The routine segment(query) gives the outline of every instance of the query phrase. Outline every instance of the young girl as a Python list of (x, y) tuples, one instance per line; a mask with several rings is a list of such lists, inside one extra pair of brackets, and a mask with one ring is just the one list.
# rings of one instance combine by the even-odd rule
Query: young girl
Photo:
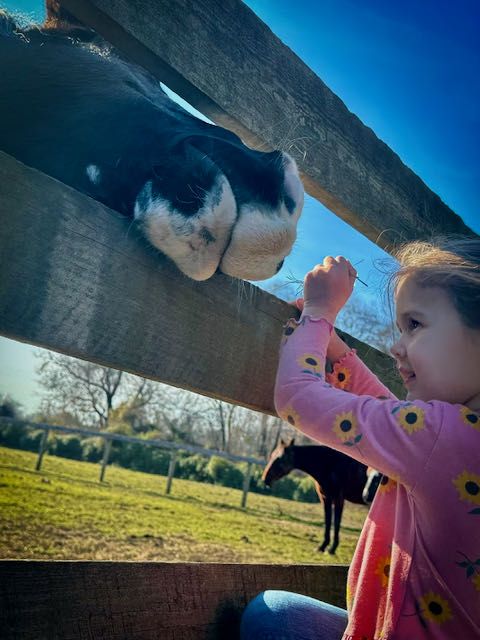
[[(432, 640), (475, 640), (480, 635), (480, 238), (458, 238), (408, 244), (398, 255), (400, 268), (394, 279), (397, 321), (400, 337), (391, 350), (408, 393), (406, 402), (397, 400), (332, 330), (337, 315), (352, 292), (356, 271), (344, 257), (328, 257), (305, 276), (303, 311), (300, 321), (289, 320), (281, 349), (275, 396), (276, 408), (281, 417), (311, 437), (381, 471), (384, 476), (361, 533), (349, 571), (347, 591), (347, 612), (307, 597), (280, 591), (265, 591), (249, 604), (242, 619), (243, 640)], [(326, 356), (335, 363), (332, 374), (324, 375)]]

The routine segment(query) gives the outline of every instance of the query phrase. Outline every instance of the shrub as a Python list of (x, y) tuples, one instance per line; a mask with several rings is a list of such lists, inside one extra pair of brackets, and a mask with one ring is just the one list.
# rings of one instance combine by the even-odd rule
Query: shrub
[(214, 483), (233, 488), (242, 488), (243, 484), (243, 474), (241, 470), (231, 462), (226, 459), (216, 456), (212, 456), (208, 462), (206, 469), (208, 474)]
[(24, 433), (20, 439), (19, 444), (19, 448), (30, 451), (34, 451), (37, 452), (39, 448), (40, 442), (44, 433), (44, 430), (39, 430), (25, 429)]
[(91, 462), (95, 463), (100, 461), (103, 457), (104, 445), (104, 439), (99, 437), (90, 437), (82, 440), (82, 459)]
[(149, 472), (158, 474), (163, 475), (167, 475), (170, 461), (171, 457), (171, 453), (169, 451), (160, 449), (155, 447), (146, 447), (150, 451), (149, 462)]
[(314, 484), (313, 480), (309, 477), (304, 477), (297, 480), (297, 486), (293, 494), (293, 499), (299, 501), (313, 503), (317, 503), (319, 500)]
[(17, 448), (21, 448), (20, 444), (23, 437), (28, 434), (31, 430), (26, 427), (18, 425), (14, 423), (15, 424), (8, 424), (0, 425), (0, 444), (8, 447)]
[(177, 460), (175, 475), (176, 477), (186, 479), (202, 482), (211, 481), (212, 479), (207, 469), (208, 463), (208, 458), (199, 454), (195, 454), (193, 455), (189, 455), (185, 457), (180, 456)]
[(272, 495), (282, 498), (289, 499), (294, 499), (294, 493), (297, 487), (297, 480), (292, 476), (287, 475), (273, 484), (271, 491)]
[(167, 474), (171, 454), (167, 451), (152, 446), (148, 446), (137, 443), (122, 442), (118, 443), (113, 443), (110, 460), (123, 467), (144, 472), (165, 475)]
[(57, 436), (48, 444), (48, 451), (50, 454), (81, 461), (83, 452), (81, 440), (78, 436), (70, 435), (65, 436)]

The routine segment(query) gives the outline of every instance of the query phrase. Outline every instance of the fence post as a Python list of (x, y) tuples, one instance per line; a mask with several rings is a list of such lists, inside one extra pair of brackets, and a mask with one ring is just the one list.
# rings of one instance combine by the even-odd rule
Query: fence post
[(171, 491), (171, 487), (173, 479), (176, 464), (177, 458), (177, 451), (174, 451), (171, 456), (168, 471), (168, 475), (167, 480), (166, 489), (165, 493), (168, 495)]
[(249, 489), (251, 476), (252, 467), (252, 463), (248, 463), (247, 469), (244, 477), (243, 490), (241, 502), (241, 508), (245, 508), (246, 507), (247, 497)]
[(112, 440), (105, 438), (104, 452), (102, 461), (101, 465), (100, 476), (99, 481), (102, 482), (104, 481), (105, 470), (108, 463), (108, 461), (111, 449), (112, 444)]
[(38, 456), (35, 469), (37, 471), (41, 470), (41, 466), (44, 454), (46, 449), (47, 441), (49, 433), (49, 429), (45, 429), (42, 435), (41, 440), (39, 445)]

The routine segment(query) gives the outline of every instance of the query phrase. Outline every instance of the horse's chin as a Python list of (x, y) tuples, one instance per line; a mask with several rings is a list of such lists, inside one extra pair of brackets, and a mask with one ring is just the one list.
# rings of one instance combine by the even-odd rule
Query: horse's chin
[(267, 210), (249, 205), (241, 208), (239, 212), (238, 220), (233, 229), (231, 240), (220, 262), (220, 270), (224, 273), (233, 277), (249, 280), (265, 280), (275, 275), (279, 270), (284, 259), (290, 252), (296, 238), (296, 218), (290, 215), (283, 204), (276, 210)]
[(219, 176), (197, 213), (187, 217), (173, 207), (170, 201), (152, 193), (152, 182), (147, 182), (138, 197), (135, 206), (135, 219), (139, 221), (148, 239), (156, 248), (169, 257), (184, 274), (194, 280), (201, 281), (208, 279), (217, 271), (222, 257), (229, 242), (237, 215), (237, 205), (232, 191), (227, 179), (223, 176)]

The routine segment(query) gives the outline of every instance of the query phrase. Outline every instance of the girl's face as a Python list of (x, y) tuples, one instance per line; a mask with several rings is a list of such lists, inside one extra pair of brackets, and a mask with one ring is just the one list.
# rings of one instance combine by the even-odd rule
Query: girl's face
[(401, 334), (400, 339), (392, 346), (391, 351), (397, 362), (400, 374), (408, 391), (407, 399), (428, 401), (439, 400), (455, 404), (463, 404), (476, 411), (480, 411), (480, 330), (474, 330), (467, 327), (445, 291), (437, 287), (420, 287), (410, 278), (406, 277), (399, 284), (396, 290), (396, 305), (397, 325)]

